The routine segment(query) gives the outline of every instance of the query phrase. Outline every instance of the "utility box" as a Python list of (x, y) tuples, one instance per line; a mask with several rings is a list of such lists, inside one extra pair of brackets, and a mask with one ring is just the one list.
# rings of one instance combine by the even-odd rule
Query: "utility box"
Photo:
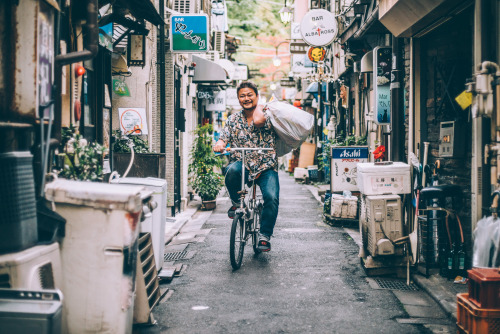
[(362, 223), (364, 224), (364, 232), (366, 233), (367, 249), (372, 256), (387, 255), (400, 255), (402, 248), (396, 249), (393, 242), (403, 236), (403, 229), (401, 203), (401, 198), (397, 195), (380, 195), (378, 196), (366, 196), (365, 201), (365, 219)]
[(359, 191), (358, 184), (358, 176), (357, 178), (358, 171), (357, 164), (367, 162), (369, 153), (368, 147), (362, 146), (351, 146), (347, 147), (332, 147), (331, 176), (331, 192), (341, 192), (345, 190), (351, 191)]
[(408, 194), (411, 192), (410, 175), (410, 165), (400, 162), (393, 162), (389, 163), (385, 162), (383, 163), (361, 163), (357, 164), (358, 171), (357, 176), (358, 178), (359, 190), (362, 194), (367, 195), (398, 194)]
[(453, 121), (449, 121), (445, 122), (441, 122), (440, 125), (439, 150), (439, 157), (459, 157), (463, 155), (464, 149), (459, 146), (463, 146), (463, 134), (462, 136), (458, 133), (461, 132), (457, 122)]

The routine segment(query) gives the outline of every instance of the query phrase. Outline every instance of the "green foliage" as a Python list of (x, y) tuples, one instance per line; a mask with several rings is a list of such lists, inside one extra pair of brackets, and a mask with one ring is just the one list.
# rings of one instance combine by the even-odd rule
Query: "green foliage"
[(331, 159), (331, 155), (332, 147), (347, 146), (362, 146), (367, 144), (367, 136), (359, 137), (353, 136), (348, 136), (344, 138), (340, 136), (334, 139), (324, 140), (326, 141), (321, 141), (322, 146), (322, 150), (320, 154), (318, 154), (318, 170), (325, 170), (325, 167), (329, 165)]
[(149, 149), (148, 142), (137, 135), (132, 135), (122, 136), (120, 130), (114, 130), (113, 133), (114, 142), (113, 146), (113, 152), (118, 153), (131, 153), (131, 151), (128, 143), (130, 140), (133, 144), (134, 152), (137, 153), (153, 153)]
[(224, 185), (224, 181), (222, 175), (214, 171), (214, 168), (222, 166), (222, 159), (214, 154), (212, 146), (212, 138), (213, 128), (211, 124), (207, 124), (203, 126), (198, 126), (194, 132), (196, 136), (191, 151), (191, 162), (188, 167), (189, 179), (189, 184), (198, 195), (204, 200), (214, 200)]
[(103, 173), (103, 158), (106, 153), (107, 149), (97, 143), (87, 144), (87, 141), (80, 134), (76, 132), (75, 128), (63, 128), (63, 132), (62, 135), (64, 144), (64, 153), (58, 154), (63, 161), (63, 169), (58, 174), (59, 177), (68, 179), (86, 181), (92, 181), (97, 182), (102, 181)]

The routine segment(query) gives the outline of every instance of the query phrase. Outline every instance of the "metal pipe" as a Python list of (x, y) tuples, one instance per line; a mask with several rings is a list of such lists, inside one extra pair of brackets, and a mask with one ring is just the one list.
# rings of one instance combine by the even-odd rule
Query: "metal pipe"
[(165, 154), (166, 150), (166, 142), (165, 144), (166, 136), (166, 103), (165, 96), (166, 92), (165, 79), (166, 74), (165, 71), (165, 30), (164, 23), (165, 9), (165, 5), (164, 0), (159, 0), (160, 15), (162, 23), (160, 26), (159, 39), (160, 39), (159, 44), (158, 56), (159, 68), (160, 100), (160, 152)]
[[(428, 157), (429, 142), (424, 142), (424, 146), (423, 161), (423, 165), (424, 169), (427, 164), (428, 159), (427, 155)], [(424, 172), (422, 176), (422, 186), (425, 187), (426, 187), (426, 173)]]
[(390, 144), (389, 146), (391, 150), (389, 159), (393, 161), (403, 161), (404, 157), (404, 115), (400, 115), (404, 112), (401, 83), (404, 73), (402, 70), (402, 48), (403, 46), (402, 39), (392, 36), (392, 67), (391, 76), (392, 78), (390, 86), (391, 94), (391, 129)]
[(56, 66), (63, 66), (78, 62), (92, 59), (97, 55), (98, 49), (99, 32), (98, 29), (98, 0), (87, 0), (86, 11), (86, 22), (83, 27), (84, 50), (80, 51), (76, 51), (62, 55), (57, 55), (55, 58), (55, 62)]

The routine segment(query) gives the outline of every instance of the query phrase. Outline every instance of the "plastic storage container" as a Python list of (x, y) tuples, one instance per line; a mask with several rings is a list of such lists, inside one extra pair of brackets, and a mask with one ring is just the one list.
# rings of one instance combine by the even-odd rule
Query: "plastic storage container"
[(319, 177), (318, 168), (318, 166), (314, 165), (312, 166), (308, 166), (307, 170), (308, 172), (308, 176), (311, 181), (317, 181)]
[(64, 180), (59, 179), (47, 185), (45, 191), (47, 200), (55, 202), (56, 212), (66, 219), (66, 234), (61, 244), (62, 269), (64, 273), (62, 290), (64, 297), (63, 326), (64, 332), (75, 333), (97, 332), (128, 333), (132, 332), (137, 252), (138, 227), (146, 191), (145, 187)]
[(358, 198), (354, 196), (352, 197), (346, 197), (342, 195), (336, 194), (331, 194), (331, 216), (335, 218), (342, 218), (351, 219), (356, 218), (358, 210)]
[(0, 153), (0, 253), (19, 251), (35, 245), (38, 240), (36, 204), (35, 195), (32, 154), (27, 152), (16, 152)]
[(469, 300), (481, 308), (494, 309), (500, 309), (500, 274), (498, 268), (475, 268), (468, 270), (469, 282)]
[(500, 309), (487, 309), (479, 308), (470, 301), (467, 293), (457, 294), (457, 326), (464, 332), (470, 334), (500, 334)]
[(149, 232), (151, 235), (153, 245), (156, 267), (157, 271), (161, 269), (164, 262), (165, 234), (166, 213), (167, 207), (167, 184), (166, 180), (155, 178), (120, 178), (111, 182), (113, 183), (135, 185), (140, 185), (153, 192), (153, 199), (157, 204), (157, 208), (152, 213), (152, 219), (148, 219), (142, 222), (140, 226), (140, 232), (145, 233)]
[(294, 178), (297, 179), (305, 179), (309, 176), (308, 171), (308, 170), (304, 168), (296, 167), (294, 170)]
[(15, 334), (37, 333), (38, 334), (57, 334), (61, 333), (62, 313), (62, 297), (60, 291), (52, 290), (42, 290), (44, 291), (5, 289), (0, 289), (0, 332), (4, 333)]
[(359, 191), (365, 195), (399, 194), (407, 194), (411, 192), (410, 173), (410, 165), (400, 162), (394, 162), (390, 164), (362, 163), (357, 163), (357, 175)]

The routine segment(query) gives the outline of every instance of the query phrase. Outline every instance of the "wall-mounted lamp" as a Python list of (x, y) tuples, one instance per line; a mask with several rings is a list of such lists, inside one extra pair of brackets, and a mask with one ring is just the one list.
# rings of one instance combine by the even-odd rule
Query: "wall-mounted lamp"
[(286, 0), (284, 6), (279, 12), (282, 23), (286, 25), (291, 22), (292, 17), (293, 13), (291, 9), (290, 8), (286, 6)]
[(274, 82), (272, 84), (271, 82), (270, 88), (272, 91), (276, 90), (277, 86)]
[(128, 66), (138, 66), (145, 67), (146, 55), (145, 49), (146, 45), (146, 36), (142, 34), (138, 33), (130, 33), (128, 37), (127, 50), (127, 62)]

